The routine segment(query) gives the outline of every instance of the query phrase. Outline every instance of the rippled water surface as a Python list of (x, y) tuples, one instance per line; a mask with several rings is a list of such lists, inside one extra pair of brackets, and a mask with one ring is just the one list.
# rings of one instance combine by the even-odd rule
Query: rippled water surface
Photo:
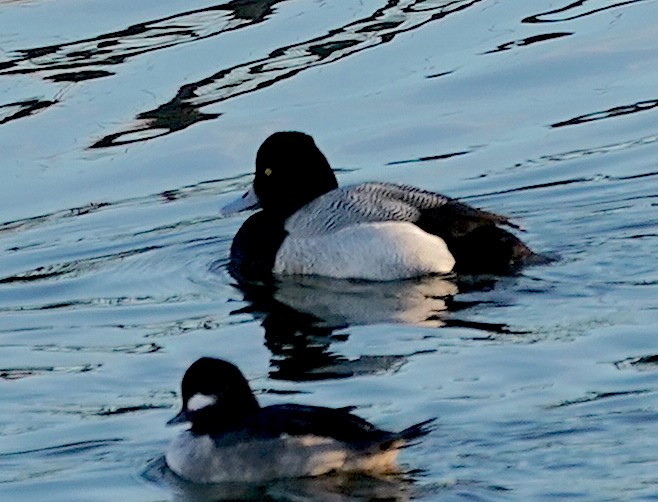
[[(350, 0), (131, 1), (0, 0), (0, 447), (0, 499), (5, 500), (197, 500), (237, 498), (284, 500), (658, 500), (658, 39), (655, 26), (658, 2), (650, 0), (508, 1)], [(239, 290), (226, 270), (228, 249), (243, 216), (223, 217), (218, 210), (250, 184), (256, 148), (267, 135), (282, 128), (309, 131), (337, 170), (340, 183), (379, 180), (415, 184), (510, 216), (525, 229), (523, 240), (558, 260), (506, 278), (427, 279), (382, 285), (311, 279), (282, 281), (275, 291)], [(334, 406), (356, 405), (358, 413), (383, 427), (395, 429), (437, 415), (437, 429), (401, 454), (404, 477), (388, 479), (337, 477), (246, 486), (189, 487), (163, 468), (161, 454), (177, 431), (163, 426), (178, 406), (178, 385), (184, 369), (202, 354), (236, 361), (266, 404), (288, 401)]]

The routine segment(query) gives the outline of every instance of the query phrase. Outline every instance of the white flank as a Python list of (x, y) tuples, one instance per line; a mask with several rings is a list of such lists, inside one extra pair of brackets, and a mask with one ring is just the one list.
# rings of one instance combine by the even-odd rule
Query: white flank
[(314, 275), (337, 278), (357, 278), (369, 280), (392, 280), (416, 277), (429, 274), (440, 274), (450, 272), (455, 264), (454, 258), (441, 238), (425, 232), (410, 222), (376, 222), (349, 226), (327, 234), (310, 237), (297, 237), (293, 235), (287, 236), (277, 253), (273, 272), (277, 274), (291, 274)]
[(196, 483), (243, 482), (257, 482), (276, 479), (324, 475), (332, 471), (349, 471), (368, 472), (372, 474), (397, 472), (398, 468), (396, 458), (401, 442), (383, 451), (369, 452), (353, 450), (347, 445), (334, 439), (310, 435), (302, 436), (282, 436), (278, 438), (240, 442), (222, 446), (217, 444), (211, 436), (194, 434), (186, 430), (173, 440), (165, 456), (168, 467), (183, 478)]

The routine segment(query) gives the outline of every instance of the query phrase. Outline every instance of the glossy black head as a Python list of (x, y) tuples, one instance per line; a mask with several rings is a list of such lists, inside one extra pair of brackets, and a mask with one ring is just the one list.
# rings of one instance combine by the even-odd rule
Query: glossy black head
[(245, 377), (236, 366), (226, 361), (214, 358), (204, 357), (193, 363), (186, 372), (183, 378), (181, 386), (183, 405), (180, 413), (167, 423), (172, 424), (188, 421), (192, 423), (192, 430), (196, 432), (209, 432), (227, 427), (259, 409), (258, 403)]
[(336, 178), (326, 158), (316, 146), (312, 137), (300, 132), (277, 132), (268, 137), (259, 148), (256, 159), (256, 172), (254, 182), (254, 189), (263, 209), (280, 217), (286, 218), (317, 197), (338, 187)]

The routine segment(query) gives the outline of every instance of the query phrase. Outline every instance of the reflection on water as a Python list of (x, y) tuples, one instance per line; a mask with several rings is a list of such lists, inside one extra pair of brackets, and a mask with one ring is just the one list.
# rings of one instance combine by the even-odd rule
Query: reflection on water
[(573, 32), (557, 32), (553, 33), (548, 33), (540, 35), (536, 35), (519, 40), (503, 43), (496, 48), (486, 52), (483, 54), (491, 54), (510, 50), (516, 47), (520, 47), (530, 45), (536, 43), (568, 36), (573, 35)]
[(0, 458), (9, 458), (28, 454), (43, 457), (66, 455), (81, 453), (91, 450), (104, 447), (121, 441), (121, 439), (116, 438), (114, 439), (92, 440), (42, 448), (31, 450), (6, 453), (0, 454)]
[(201, 107), (221, 102), (248, 93), (260, 90), (290, 78), (305, 70), (335, 62), (360, 52), (392, 41), (397, 35), (418, 29), (431, 22), (442, 19), (451, 14), (459, 12), (480, 2), (482, 0), (461, 0), (446, 2), (438, 2), (423, 0), (390, 0), (386, 6), (376, 11), (370, 16), (332, 30), (327, 34), (293, 45), (277, 48), (267, 57), (222, 70), (197, 82), (184, 85), (173, 99), (155, 109), (140, 113), (137, 117), (142, 122), (136, 127), (105, 136), (93, 144), (92, 149), (141, 142), (182, 130), (198, 122), (216, 118), (221, 114), (202, 113)]
[(26, 100), (0, 105), (0, 125), (4, 124), (8, 122), (30, 116), (59, 102), (56, 100), (44, 100), (35, 98), (35, 99)]
[[(94, 18), (86, 2), (0, 1), (0, 76), (4, 94), (0, 104), (3, 162), (0, 187), (5, 195), (0, 231), (0, 499), (68, 502), (90, 493), (99, 500), (213, 500), (230, 497), (263, 500), (425, 500), (650, 499), (657, 494), (658, 357), (656, 353), (658, 204), (655, 0), (547, 0), (507, 2), (433, 0), (295, 1), (238, 0), (203, 4), (205, 0), (133, 3), (123, 0)], [(340, 165), (340, 182), (395, 181), (445, 192), (521, 220), (533, 248), (552, 251), (559, 259), (548, 265), (528, 268), (513, 277), (434, 277), (388, 284), (287, 277), (269, 285), (234, 282), (227, 269), (230, 244), (241, 219), (220, 217), (219, 208), (251, 182), (253, 152), (270, 131), (300, 126), (322, 137)], [(411, 480), (332, 477), (255, 487), (198, 487), (165, 482), (166, 472), (139, 480), (143, 466), (163, 453), (172, 434), (163, 425), (177, 404), (180, 374), (202, 354), (236, 361), (268, 403), (289, 399), (330, 406), (357, 406), (361, 415), (392, 430), (437, 415), (438, 429), (400, 454), (403, 467), (424, 469)], [(122, 147), (90, 152), (91, 144)]]
[[(132, 58), (183, 44), (195, 42), (258, 23), (272, 12), (272, 6), (282, 0), (234, 0), (226, 4), (181, 13), (163, 18), (132, 25), (122, 30), (86, 39), (55, 45), (17, 50), (16, 56), (0, 62), (0, 76), (39, 74), (43, 78), (50, 81), (75, 83), (112, 76), (114, 72), (107, 69), (124, 63)], [(30, 99), (8, 104), (0, 105), (0, 124), (32, 115), (57, 104), (59, 100)]]
[(645, 389), (641, 389), (639, 390), (635, 390), (616, 392), (590, 392), (584, 396), (549, 405), (547, 405), (547, 408), (558, 408), (597, 402), (602, 400), (618, 398), (619, 397), (641, 395), (652, 391)]
[(82, 373), (95, 370), (102, 365), (93, 365), (87, 364), (79, 366), (59, 367), (49, 366), (51, 367), (42, 367), (36, 366), (32, 367), (10, 368), (0, 368), (0, 379), (9, 380), (16, 380), (34, 376), (38, 376), (51, 373), (65, 372), (66, 373)]
[(636, 113), (650, 110), (658, 106), (658, 100), (654, 99), (652, 100), (646, 100), (623, 106), (617, 106), (604, 111), (590, 113), (552, 124), (551, 127), (555, 128), (567, 126), (583, 124), (588, 122), (592, 122)]
[(447, 309), (446, 300), (457, 294), (457, 286), (454, 278), (436, 276), (400, 281), (377, 283), (362, 281), (339, 280), (310, 276), (289, 278), (281, 278), (277, 281), (273, 296), (275, 300), (301, 313), (316, 317), (320, 325), (336, 327), (383, 323), (402, 323), (422, 326), (437, 327), (443, 325), (442, 317)]
[(658, 371), (658, 354), (652, 354), (644, 356), (628, 358), (621, 361), (615, 363), (615, 366), (621, 369), (626, 368), (634, 368), (645, 371)]
[(356, 474), (339, 473), (312, 478), (305, 478), (290, 480), (279, 480), (265, 484), (227, 483), (208, 485), (195, 485), (180, 478), (167, 468), (163, 456), (150, 462), (142, 476), (151, 482), (165, 487), (173, 493), (176, 501), (203, 502), (231, 500), (232, 501), (325, 501), (332, 502), (365, 501), (400, 502), (412, 500), (415, 489), (411, 475), (391, 475), (377, 478)]
[[(340, 354), (332, 345), (343, 343), (350, 337), (344, 330), (351, 327), (366, 325), (403, 324), (435, 329), (445, 326), (460, 327), (482, 333), (473, 336), (479, 339), (505, 334), (522, 335), (523, 331), (514, 331), (504, 324), (476, 321), (458, 317), (457, 312), (475, 307), (480, 301), (459, 301), (454, 298), (459, 291), (472, 293), (493, 288), (497, 279), (489, 276), (431, 276), (399, 281), (379, 282), (334, 279), (314, 276), (279, 277), (271, 283), (240, 281), (236, 285), (243, 293), (247, 305), (231, 314), (249, 314), (260, 321), (265, 333), (265, 344), (272, 354), (270, 378), (297, 381), (341, 378), (397, 371), (411, 356), (419, 355), (418, 351), (381, 355), (362, 355), (352, 360)], [(217, 271), (219, 267), (216, 263), (211, 268)]]
[[(0, 461), (4, 465), (0, 477), (0, 485), (11, 482), (16, 483), (24, 482), (33, 483), (42, 478), (46, 479), (54, 475), (58, 475), (65, 472), (78, 462), (82, 462), (91, 457), (102, 457), (115, 446), (123, 442), (122, 438), (107, 438), (59, 444), (51, 446), (18, 451), (13, 451), (6, 453), (0, 453)], [(21, 462), (25, 462), (28, 458), (35, 467), (28, 471), (23, 468)]]
[(271, 284), (239, 282), (238, 286), (243, 292), (248, 305), (233, 313), (238, 314), (248, 313), (259, 319), (265, 331), (265, 344), (272, 354), (272, 378), (292, 381), (343, 378), (366, 374), (373, 374), (397, 370), (413, 353), (378, 355), (362, 355), (355, 359), (348, 359), (330, 348), (332, 344), (343, 342), (348, 338), (347, 334), (334, 332), (353, 326), (390, 323), (400, 323), (437, 328), (444, 325), (448, 300), (457, 293), (457, 287), (453, 280), (439, 276), (381, 283), (351, 280), (341, 280), (312, 276), (279, 277)]
[[(609, 10), (627, 6), (631, 4), (646, 2), (652, 0), (625, 0), (614, 2), (601, 7), (590, 7), (594, 2), (587, 0), (578, 0), (556, 9), (550, 10), (524, 18), (522, 22), (527, 23), (552, 23), (569, 21), (601, 13)], [(555, 16), (555, 14), (562, 14), (565, 13), (567, 15)]]
[(272, 6), (282, 0), (261, 0), (256, 2), (248, 0), (234, 0), (226, 4), (185, 12), (162, 18), (133, 25), (119, 31), (100, 35), (95, 37), (62, 44), (18, 50), (16, 56), (0, 63), (0, 75), (28, 74), (38, 72), (45, 78), (55, 81), (67, 81), (74, 82), (113, 75), (110, 71), (100, 69), (98, 67), (119, 65), (134, 57), (185, 43), (196, 42), (222, 33), (241, 28), (261, 21), (272, 12)]

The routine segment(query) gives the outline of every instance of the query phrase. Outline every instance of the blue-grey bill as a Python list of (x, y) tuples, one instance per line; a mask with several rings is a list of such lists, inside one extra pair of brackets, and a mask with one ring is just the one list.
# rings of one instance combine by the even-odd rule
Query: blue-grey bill
[(175, 425), (187, 422), (189, 421), (189, 419), (187, 415), (186, 410), (181, 410), (179, 413), (168, 421), (166, 423), (167, 426)]
[(221, 211), (224, 216), (229, 216), (236, 213), (247, 210), (260, 208), (260, 202), (252, 186), (238, 199), (224, 206)]

